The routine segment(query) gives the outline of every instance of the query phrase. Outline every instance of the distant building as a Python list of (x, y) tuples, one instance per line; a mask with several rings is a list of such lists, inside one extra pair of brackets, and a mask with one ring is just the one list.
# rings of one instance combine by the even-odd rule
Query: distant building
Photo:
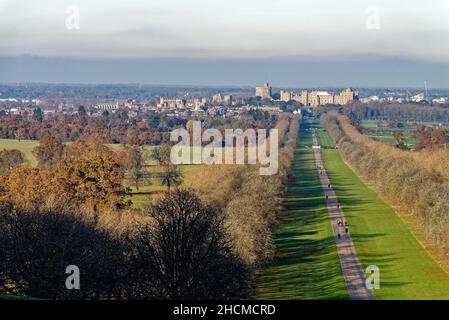
[(292, 92), (287, 91), (283, 90), (280, 90), (280, 100), (283, 101), (287, 102), (291, 100), (292, 100)]
[(425, 100), (425, 95), (424, 93), (420, 93), (416, 95), (415, 95), (411, 97), (410, 96), (410, 101), (415, 102), (419, 102)]
[(213, 103), (218, 104), (222, 104), (226, 106), (231, 106), (233, 102), (233, 98), (232, 95), (223, 95), (223, 96), (219, 93), (214, 95), (213, 94), (212, 101)]
[(255, 95), (256, 97), (260, 97), (263, 99), (271, 99), (271, 85), (270, 87), (269, 83), (266, 83), (262, 86), (260, 86), (256, 87)]
[(107, 103), (100, 103), (96, 105), (94, 105), (94, 108), (100, 110), (104, 110), (111, 111), (119, 109), (119, 105), (117, 101), (115, 104)]
[(326, 91), (311, 91), (310, 93), (304, 90), (299, 94), (294, 93), (281, 90), (280, 99), (283, 101), (288, 101), (293, 100), (298, 102), (304, 105), (316, 107), (316, 106), (321, 105), (331, 104), (344, 105), (353, 100), (357, 100), (359, 95), (350, 88), (344, 90), (338, 95), (333, 95)]
[(225, 95), (223, 98), (223, 104), (227, 106), (231, 106), (232, 104), (232, 95)]
[(169, 108), (173, 109), (180, 108), (184, 108), (186, 104), (186, 101), (183, 99), (173, 98), (175, 99), (169, 99), (162, 97), (160, 97), (160, 101), (158, 106), (162, 108)]
[(340, 101), (339, 102), (341, 103), (335, 103), (338, 104), (344, 105), (351, 101), (359, 99), (358, 98), (358, 94), (353, 91), (352, 88), (347, 88), (341, 92), (339, 96)]
[(445, 104), (449, 103), (449, 99), (445, 97), (440, 97), (442, 98), (438, 98), (432, 99), (432, 103), (435, 104)]
[(325, 91), (317, 91), (316, 94), (316, 100), (314, 104), (309, 104), (312, 106), (324, 105), (329, 104), (334, 104), (334, 97), (337, 97), (332, 95), (329, 92)]
[(213, 103), (217, 103), (218, 104), (222, 103), (223, 99), (221, 94), (219, 93), (214, 95), (213, 94), (212, 101)]

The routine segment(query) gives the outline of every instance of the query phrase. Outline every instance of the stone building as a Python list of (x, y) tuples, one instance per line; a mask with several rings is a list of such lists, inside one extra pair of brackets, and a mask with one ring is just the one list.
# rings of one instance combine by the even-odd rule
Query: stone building
[(99, 110), (114, 111), (118, 109), (119, 109), (119, 105), (117, 101), (115, 104), (111, 103), (100, 103), (96, 105), (94, 105), (94, 108)]
[(281, 90), (280, 91), (280, 100), (283, 101), (287, 102), (291, 100), (292, 100), (292, 95), (293, 93), (289, 91)]
[(232, 95), (222, 95), (220, 93), (213, 95), (212, 100), (212, 102), (215, 104), (222, 104), (227, 106), (231, 106), (233, 101)]
[(256, 87), (255, 97), (260, 97), (263, 99), (271, 99), (271, 86), (268, 84), (270, 83), (266, 83), (262, 86), (260, 86)]
[(227, 106), (231, 106), (233, 101), (232, 96), (233, 95), (224, 95), (223, 100), (223, 104)]
[(160, 97), (159, 107), (163, 107), (173, 109), (180, 108), (184, 108), (186, 105), (186, 100), (182, 99), (174, 98), (172, 99), (168, 98)]
[(280, 100), (286, 102), (292, 100), (296, 101), (304, 105), (316, 107), (316, 106), (321, 105), (331, 104), (344, 105), (353, 100), (357, 100), (359, 95), (355, 92), (350, 88), (349, 88), (341, 91), (339, 95), (333, 95), (326, 91), (315, 91), (308, 92), (304, 90), (299, 94), (282, 90), (281, 89)]

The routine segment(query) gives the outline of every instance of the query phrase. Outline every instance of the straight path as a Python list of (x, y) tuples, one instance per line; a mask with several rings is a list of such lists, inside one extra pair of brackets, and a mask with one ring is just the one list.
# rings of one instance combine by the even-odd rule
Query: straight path
[(333, 234), (329, 220), (327, 209), (315, 163), (314, 155), (311, 148), (312, 140), (311, 132), (308, 128), (308, 123), (302, 123), (295, 151), (292, 172), (283, 201), (283, 210), (279, 213), (278, 222), (273, 231), (274, 244), (276, 248), (273, 260), (258, 270), (257, 277), (257, 287), (256, 298), (263, 299), (291, 300), (295, 299), (310, 300), (324, 299), (329, 300), (350, 298), (341, 272), (341, 268)]
[[(338, 200), (335, 193), (332, 188), (321, 158), (321, 154), (319, 149), (314, 149), (315, 162), (320, 179), (321, 185), (325, 194), (327, 202), (327, 208), (334, 236), (336, 243), (337, 251), (340, 261), (342, 272), (350, 298), (356, 300), (375, 300), (371, 290), (367, 289), (365, 283), (366, 278), (348, 230), (350, 226), (345, 226), (345, 217), (343, 211), (340, 207)], [(315, 128), (312, 128), (312, 138), (313, 146), (318, 146), (318, 141)]]

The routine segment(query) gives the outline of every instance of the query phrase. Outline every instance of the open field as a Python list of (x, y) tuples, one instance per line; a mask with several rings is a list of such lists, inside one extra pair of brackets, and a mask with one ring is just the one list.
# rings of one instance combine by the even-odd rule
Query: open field
[[(380, 199), (372, 189), (363, 183), (359, 177), (345, 164), (337, 150), (328, 149), (322, 151), (322, 157), (327, 171), (350, 226), (351, 235), (361, 262), (364, 268), (370, 265), (377, 265), (380, 269), (380, 290), (373, 290), (377, 299), (449, 299), (449, 277), (417, 241), (411, 231), (411, 226), (400, 219), (393, 208)], [(318, 139), (323, 139), (324, 130)], [(327, 138), (322, 143), (327, 143)]]
[[(137, 191), (134, 185), (127, 179), (125, 179), (125, 185), (131, 189), (130, 195), (126, 199), (132, 201), (134, 208), (144, 209), (148, 204), (153, 196), (155, 194), (161, 191), (167, 190), (166, 186), (161, 185), (157, 175), (160, 170), (159, 166), (151, 166), (148, 171), (151, 172), (152, 177), (145, 183), (141, 186), (139, 186), (139, 191)], [(183, 180), (188, 180), (191, 175), (201, 166), (199, 165), (181, 165), (180, 168), (183, 175)]]
[[(384, 142), (390, 144), (396, 144), (396, 141), (393, 135), (396, 132), (401, 132), (407, 146), (413, 148), (416, 144), (416, 139), (415, 135), (416, 125), (411, 123), (405, 123), (405, 126), (402, 128), (388, 128), (387, 122), (383, 121), (373, 120), (363, 120), (361, 124), (365, 134), (371, 138), (376, 141)], [(431, 125), (429, 122), (427, 125)]]
[(7, 149), (16, 149), (21, 151), (24, 153), (27, 160), (31, 165), (36, 165), (37, 163), (36, 159), (35, 158), (32, 153), (32, 151), (39, 143), (39, 141), (33, 140), (21, 140), (21, 141), (13, 139), (0, 139), (0, 150)]
[[(148, 170), (153, 176), (140, 186), (138, 192), (129, 179), (125, 179), (125, 185), (131, 189), (131, 194), (126, 198), (133, 202), (133, 207), (138, 208), (144, 208), (149, 202), (152, 195), (156, 193), (167, 189), (167, 187), (161, 185), (157, 175), (160, 170), (157, 165), (157, 162), (150, 157), (152, 150), (156, 147), (152, 146), (144, 146), (144, 149), (147, 156), (146, 165), (149, 166)], [(28, 140), (0, 139), (0, 149), (18, 149), (24, 153), (28, 162), (33, 166), (37, 165), (37, 161), (32, 152), (33, 148), (39, 144), (39, 141), (32, 140)], [(184, 179), (188, 179), (191, 174), (200, 166), (198, 165), (181, 165), (181, 170)], [(116, 151), (121, 149), (124, 145), (116, 144), (108, 144), (107, 146)], [(186, 147), (183, 151), (194, 151), (197, 147)], [(222, 148), (223, 157), (226, 149)], [(201, 151), (205, 151), (205, 147), (201, 147)]]
[(312, 145), (311, 134), (306, 125), (301, 130), (294, 161), (294, 175), (288, 186), (287, 195), (284, 202), (285, 209), (279, 218), (279, 223), (274, 232), (276, 251), (275, 257), (271, 264), (262, 269), (259, 273), (259, 280), (257, 298), (264, 299), (347, 299), (348, 296), (342, 275), (326, 207), (324, 196), (315, 167), (313, 151), (304, 148)]
[[(138, 192), (128, 179), (125, 179), (125, 185), (131, 189), (131, 194), (126, 198), (133, 202), (133, 207), (138, 208), (144, 208), (149, 202), (153, 194), (167, 189), (167, 187), (160, 184), (157, 174), (160, 169), (158, 167), (156, 161), (149, 157), (154, 146), (143, 146), (148, 156), (145, 164), (149, 167), (148, 171), (155, 176), (151, 178), (139, 188)], [(23, 152), (28, 162), (33, 166), (37, 165), (37, 161), (31, 151), (39, 144), (39, 141), (33, 140), (20, 140), (22, 141), (11, 139), (0, 139), (0, 150), (5, 149), (16, 149)], [(195, 171), (200, 166), (196, 165), (182, 165), (181, 169), (184, 179), (188, 179), (189, 175)], [(107, 144), (113, 150), (119, 150), (123, 146), (118, 144)]]

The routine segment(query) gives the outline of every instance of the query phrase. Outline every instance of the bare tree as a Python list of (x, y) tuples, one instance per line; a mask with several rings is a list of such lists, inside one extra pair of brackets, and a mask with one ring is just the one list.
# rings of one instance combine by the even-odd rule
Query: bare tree
[(141, 284), (140, 295), (159, 299), (203, 299), (236, 298), (247, 294), (247, 277), (248, 271), (243, 263), (234, 253), (223, 231), (223, 214), (215, 209), (203, 204), (199, 198), (190, 190), (178, 190), (164, 193), (158, 202), (151, 206), (147, 213), (153, 222), (150, 226), (140, 227), (139, 231), (130, 236), (130, 243), (134, 251), (133, 262), (135, 282)]

